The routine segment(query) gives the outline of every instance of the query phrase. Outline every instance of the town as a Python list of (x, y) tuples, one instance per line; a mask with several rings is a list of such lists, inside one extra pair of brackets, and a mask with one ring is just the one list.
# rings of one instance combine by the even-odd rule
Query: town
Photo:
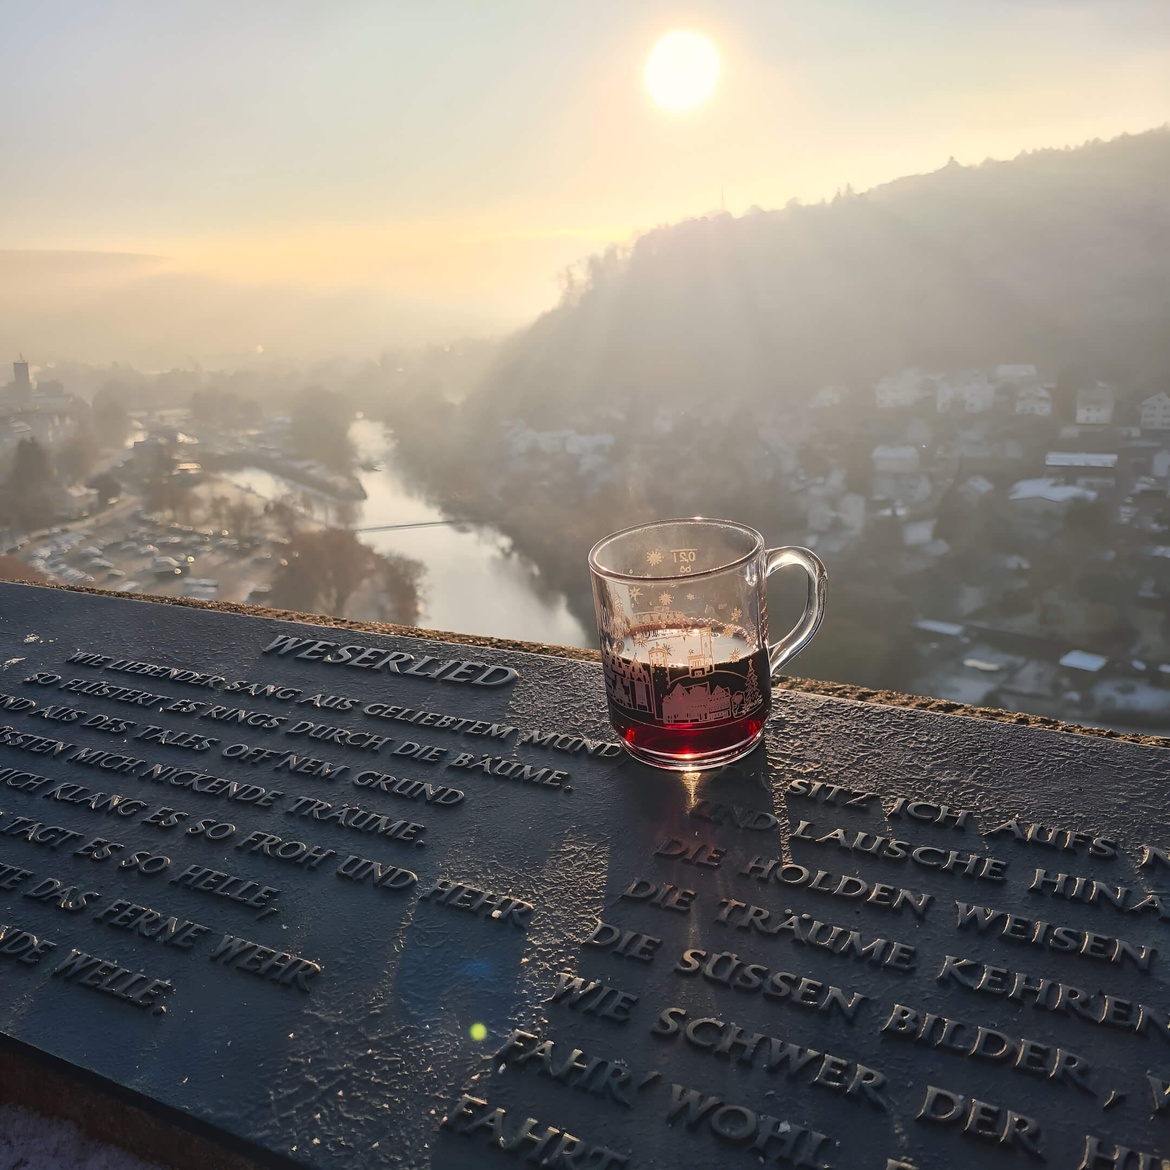
[[(365, 496), (343, 447), (348, 418), (295, 420), (281, 415), (258, 424), (252, 415), (232, 419), (194, 405), (154, 407), (115, 385), (99, 388), (90, 401), (69, 392), (59, 379), (33, 376), (23, 357), (13, 363), (14, 379), (0, 389), (0, 576), (99, 588), (117, 592), (282, 605), (289, 608), (346, 610), (353, 616), (413, 623), (418, 618), (418, 567), (401, 558), (381, 557), (351, 533), (355, 504)], [(318, 457), (298, 449), (298, 431), (312, 431)], [(262, 496), (241, 471), (261, 476), (272, 489)], [(344, 457), (330, 459), (340, 446)]]
[[(352, 529), (363, 491), (352, 457), (337, 457), (358, 404), (396, 429), (402, 461), (453, 519), (505, 534), (547, 580), (561, 586), (589, 644), (592, 613), (579, 551), (609, 525), (615, 483), (661, 512), (735, 508), (735, 498), (755, 499), (749, 517), (773, 540), (807, 545), (824, 558), (834, 576), (831, 617), (800, 667), (810, 675), (1128, 730), (1164, 727), (1170, 699), (1170, 393), (1142, 392), (1089, 377), (1050, 375), (1025, 362), (937, 374), (903, 368), (861, 388), (825, 384), (798, 401), (764, 409), (750, 438), (716, 421), (706, 440), (717, 451), (735, 446), (734, 479), (722, 457), (698, 462), (684, 491), (675, 482), (660, 502), (663, 466), (615, 439), (628, 427), (630, 404), (595, 401), (550, 431), (471, 399), (460, 407), (412, 406), (381, 387), (318, 392), (333, 416), (327, 426), (304, 398), (311, 425), (283, 415), (264, 419), (260, 402), (236, 401), (234, 410), (199, 410), (206, 388), (152, 410), (141, 391), (130, 408), (99, 388), (88, 403), (19, 360), (1, 396), (0, 457), (9, 467), (0, 487), (10, 575), (119, 591), (275, 604), (369, 619), (416, 619), (424, 569), (379, 558)], [(665, 451), (683, 440), (686, 412), (661, 407), (648, 424)], [(344, 581), (306, 581), (294, 570), (329, 561)], [(284, 486), (276, 499), (249, 491), (249, 474)], [(543, 529), (524, 504), (536, 490), (545, 502)], [(558, 500), (587, 501), (567, 515)]]
[[(867, 522), (880, 524), (892, 546), (885, 571), (898, 578), (921, 579), (922, 608), (912, 622), (919, 651), (911, 690), (965, 703), (1147, 727), (1166, 724), (1170, 683), (1170, 396), (1164, 389), (1143, 398), (1098, 380), (1067, 388), (1042, 379), (1033, 365), (1017, 364), (943, 377), (908, 369), (881, 380), (873, 387), (871, 471), (867, 493), (854, 490), (842, 447), (827, 449), (827, 472), (803, 484), (809, 543), (826, 557), (862, 537)], [(830, 385), (815, 394), (809, 414), (810, 434), (819, 415), (837, 421), (867, 407)]]
[[(1006, 363), (948, 373), (903, 369), (864, 385), (729, 391), (724, 406), (704, 422), (701, 445), (693, 432), (700, 405), (686, 398), (650, 408), (617, 394), (560, 405), (557, 429), (541, 429), (517, 415), (538, 409), (530, 400), (510, 415), (470, 403), (429, 429), (401, 416), (402, 454), (431, 485), (451, 515), (496, 524), (565, 592), (584, 625), (593, 609), (579, 566), (592, 540), (618, 525), (659, 515), (722, 515), (748, 519), (772, 544), (795, 543), (814, 549), (830, 568), (829, 617), (795, 668), (802, 675), (1131, 730), (1165, 728), (1170, 707), (1170, 392), (1110, 384), (1090, 376)], [(442, 448), (430, 438), (441, 426)]]

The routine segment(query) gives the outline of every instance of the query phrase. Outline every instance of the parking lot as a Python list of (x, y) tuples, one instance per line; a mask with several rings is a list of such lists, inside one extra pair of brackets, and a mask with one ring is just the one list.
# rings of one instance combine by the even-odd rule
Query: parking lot
[(154, 520), (138, 508), (131, 512), (109, 513), (97, 523), (79, 523), (11, 545), (7, 550), (52, 579), (68, 584), (89, 586), (125, 593), (143, 593), (245, 602), (264, 602), (274, 574), (282, 565), (283, 542), (275, 538), (258, 537), (240, 540), (221, 532)]

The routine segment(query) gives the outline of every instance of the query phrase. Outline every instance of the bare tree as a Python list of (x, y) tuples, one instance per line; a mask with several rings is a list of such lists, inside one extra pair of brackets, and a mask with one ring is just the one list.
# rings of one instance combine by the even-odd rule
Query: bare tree
[(54, 509), (52, 498), (53, 474), (48, 454), (40, 442), (33, 437), (21, 439), (17, 446), (8, 477), (4, 484), (1, 503), (13, 526), (26, 532), (45, 526), (52, 520)]
[(92, 472), (96, 464), (99, 452), (96, 440), (91, 430), (79, 429), (59, 447), (56, 453), (54, 461), (57, 474), (64, 483), (74, 483), (83, 479)]
[(379, 606), (381, 620), (416, 627), (420, 622), (422, 595), (421, 584), (425, 568), (420, 562), (397, 554), (380, 554), (381, 565), (378, 579), (379, 587)]
[(214, 495), (208, 502), (206, 508), (206, 520), (214, 528), (221, 531), (227, 527), (228, 513), (230, 506), (230, 500), (224, 495)]
[(287, 553), (288, 563), (273, 583), (271, 601), (278, 606), (325, 613), (334, 616), (343, 616), (348, 602), (377, 566), (379, 559), (372, 549), (358, 541), (353, 533), (338, 529), (328, 529), (318, 532), (302, 532), (294, 537)]
[(247, 499), (240, 499), (232, 503), (228, 504), (225, 510), (226, 526), (231, 535), (237, 539), (246, 539), (254, 535), (257, 521), (259, 517), (256, 509)]
[(115, 381), (105, 384), (94, 396), (92, 406), (92, 416), (97, 439), (104, 447), (120, 447), (130, 432), (131, 421), (125, 402), (125, 387)]
[(290, 494), (266, 503), (264, 513), (279, 535), (290, 541), (299, 533), (303, 525), (303, 517), (296, 503), (295, 497)]
[(351, 530), (356, 526), (359, 512), (357, 503), (353, 500), (341, 499), (334, 506), (333, 513), (336, 526), (344, 529)]

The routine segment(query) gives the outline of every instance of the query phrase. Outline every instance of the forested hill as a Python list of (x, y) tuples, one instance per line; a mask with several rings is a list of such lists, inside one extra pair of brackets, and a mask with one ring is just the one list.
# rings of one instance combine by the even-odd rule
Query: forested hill
[(510, 341), (484, 384), (477, 405), (491, 416), (521, 415), (533, 426), (566, 426), (636, 407), (675, 410), (705, 403), (716, 409), (760, 396), (801, 399), (828, 381), (860, 386), (907, 365), (935, 371), (1003, 362), (1034, 362), (1046, 368), (1147, 383), (1170, 377), (1170, 126), (1137, 135), (968, 167), (956, 165), (825, 203), (697, 219), (648, 232), (630, 248), (591, 259), (560, 305)]

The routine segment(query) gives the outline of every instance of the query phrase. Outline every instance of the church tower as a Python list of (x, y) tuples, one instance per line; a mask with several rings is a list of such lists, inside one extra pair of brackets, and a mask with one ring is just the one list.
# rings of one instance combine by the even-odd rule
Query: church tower
[(26, 405), (31, 397), (32, 387), (29, 370), (29, 363), (22, 357), (18, 360), (13, 362), (14, 378), (12, 386), (13, 397), (18, 405)]

